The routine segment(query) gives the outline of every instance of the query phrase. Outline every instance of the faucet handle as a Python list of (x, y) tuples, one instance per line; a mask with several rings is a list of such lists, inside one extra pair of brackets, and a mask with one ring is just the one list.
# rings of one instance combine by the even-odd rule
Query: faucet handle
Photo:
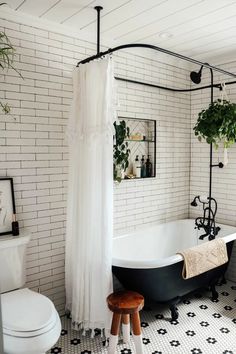
[(209, 235), (207, 233), (202, 235), (198, 238), (201, 240), (202, 240), (207, 236)]

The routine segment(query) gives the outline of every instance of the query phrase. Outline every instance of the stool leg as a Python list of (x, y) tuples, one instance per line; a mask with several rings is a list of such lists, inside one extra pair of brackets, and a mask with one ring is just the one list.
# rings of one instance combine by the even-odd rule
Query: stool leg
[(128, 314), (123, 314), (122, 317), (122, 326), (123, 342), (125, 343), (129, 343), (130, 339), (130, 315)]
[(112, 323), (111, 328), (109, 341), (108, 354), (115, 354), (116, 352), (116, 348), (118, 341), (119, 328), (120, 328), (121, 315), (116, 313), (113, 313)]
[(144, 354), (142, 339), (141, 328), (140, 321), (139, 312), (134, 312), (136, 313), (132, 314), (132, 320), (133, 334), (133, 338), (135, 346), (136, 354)]

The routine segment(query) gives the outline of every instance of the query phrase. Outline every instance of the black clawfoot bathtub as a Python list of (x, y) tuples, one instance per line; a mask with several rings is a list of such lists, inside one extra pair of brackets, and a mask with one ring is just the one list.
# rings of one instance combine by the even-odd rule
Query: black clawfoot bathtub
[[(138, 291), (147, 299), (162, 303), (164, 302), (169, 304), (171, 311), (172, 319), (176, 319), (178, 315), (176, 311), (176, 305), (183, 296), (197, 289), (208, 286), (211, 287), (213, 297), (217, 299), (217, 293), (214, 286), (219, 278), (223, 277), (228, 265), (228, 263), (204, 273), (196, 277), (185, 280), (182, 277), (183, 260), (182, 256), (175, 254), (179, 251), (207, 241), (203, 241), (199, 240), (199, 231), (194, 229), (194, 220), (187, 219), (158, 225), (151, 226), (133, 233), (116, 237), (113, 244), (113, 273), (126, 289)], [(227, 247), (228, 257), (230, 258), (234, 239), (236, 239), (236, 228), (225, 225), (220, 225), (221, 229), (218, 236), (224, 238)]]

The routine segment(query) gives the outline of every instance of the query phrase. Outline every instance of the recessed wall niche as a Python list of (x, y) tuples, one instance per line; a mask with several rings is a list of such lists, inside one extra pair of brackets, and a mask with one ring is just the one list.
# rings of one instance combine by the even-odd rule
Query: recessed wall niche
[(124, 140), (128, 143), (128, 147), (130, 150), (129, 165), (125, 172), (124, 179), (138, 179), (154, 177), (156, 176), (156, 122), (155, 120), (136, 118), (130, 118), (118, 116), (119, 121), (125, 121), (126, 125), (129, 129), (129, 136)]

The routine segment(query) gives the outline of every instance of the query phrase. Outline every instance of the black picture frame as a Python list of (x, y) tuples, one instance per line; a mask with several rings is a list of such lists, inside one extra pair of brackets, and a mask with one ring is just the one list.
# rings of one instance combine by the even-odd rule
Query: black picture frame
[(15, 202), (14, 191), (13, 178), (9, 177), (0, 177), (0, 236), (12, 234), (12, 228), (13, 214), (16, 214)]

